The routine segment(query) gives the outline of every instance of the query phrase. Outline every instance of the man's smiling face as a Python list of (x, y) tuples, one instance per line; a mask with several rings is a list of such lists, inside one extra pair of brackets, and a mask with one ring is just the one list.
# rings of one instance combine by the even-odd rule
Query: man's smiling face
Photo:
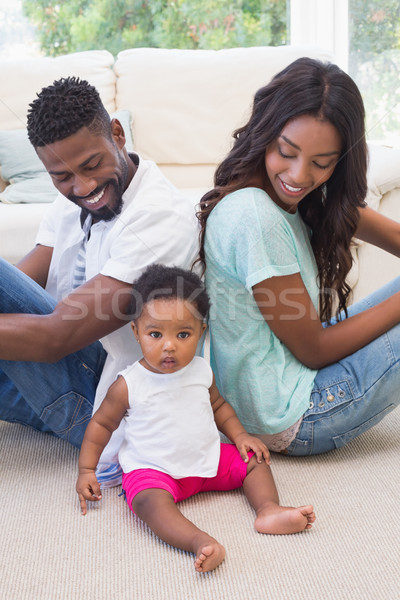
[(43, 146), (36, 148), (37, 153), (52, 178), (53, 183), (60, 193), (79, 206), (92, 214), (94, 223), (100, 220), (112, 220), (122, 209), (122, 195), (128, 186), (134, 174), (134, 165), (123, 150), (125, 142), (123, 130), (118, 121), (111, 121), (111, 136), (96, 134), (84, 127), (65, 139)]

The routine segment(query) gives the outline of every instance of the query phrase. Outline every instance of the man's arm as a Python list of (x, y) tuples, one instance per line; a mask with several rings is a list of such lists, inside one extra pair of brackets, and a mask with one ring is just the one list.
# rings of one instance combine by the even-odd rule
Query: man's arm
[(53, 251), (52, 247), (40, 245), (39, 244), (15, 265), (20, 270), (26, 274), (43, 288), (45, 288), (48, 276)]
[(107, 276), (98, 275), (74, 291), (56, 305), (53, 313), (46, 315), (18, 314), (0, 314), (0, 359), (45, 362), (55, 362), (67, 355), (84, 347), (119, 328), (130, 320), (125, 314), (130, 302), (132, 285)]

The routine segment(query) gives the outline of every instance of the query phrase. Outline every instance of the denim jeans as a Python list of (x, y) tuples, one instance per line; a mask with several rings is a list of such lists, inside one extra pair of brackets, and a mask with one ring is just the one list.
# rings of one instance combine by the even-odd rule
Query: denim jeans
[[(305, 412), (302, 423), (296, 437), (283, 454), (302, 456), (321, 453), (341, 447), (376, 424), (400, 403), (400, 323), (386, 333), (351, 355), (318, 371), (311, 395), (309, 409)], [(359, 313), (391, 296), (400, 290), (400, 277), (350, 307), (348, 311), (349, 316)]]
[[(106, 353), (99, 341), (66, 357), (55, 363), (28, 362), (0, 360), (0, 419), (32, 426), (41, 431), (52, 433), (79, 447), (82, 441), (87, 424), (91, 416), (96, 388), (103, 369)], [(55, 300), (38, 285), (23, 273), (0, 258), (0, 313), (17, 313), (48, 314), (52, 312), (56, 304)]]

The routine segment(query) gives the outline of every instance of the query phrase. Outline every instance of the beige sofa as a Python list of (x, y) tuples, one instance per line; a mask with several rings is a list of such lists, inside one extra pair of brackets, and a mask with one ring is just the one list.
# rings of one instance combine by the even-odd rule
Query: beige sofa
[[(39, 222), (53, 191), (40, 164), (30, 165), (36, 157), (29, 146), (25, 133), (27, 107), (41, 88), (62, 76), (75, 75), (86, 79), (96, 86), (109, 113), (124, 110), (125, 126), (131, 130), (134, 149), (145, 158), (152, 158), (170, 179), (197, 201), (211, 185), (215, 168), (230, 147), (232, 131), (244, 122), (248, 114), (254, 92), (291, 61), (305, 55), (332, 61), (332, 56), (320, 49), (286, 46), (276, 47), (241, 48), (217, 51), (170, 50), (142, 48), (122, 51), (115, 60), (108, 51), (90, 51), (53, 58), (1, 61), (0, 78), (2, 85), (0, 102), (0, 255), (13, 263), (33, 247)], [(400, 221), (400, 150), (374, 145), (371, 149), (368, 200), (374, 208)], [(355, 264), (351, 277), (357, 299), (400, 273), (400, 261), (363, 243), (355, 252)], [(31, 154), (24, 160), (25, 152)], [(42, 182), (47, 190), (42, 192)]]

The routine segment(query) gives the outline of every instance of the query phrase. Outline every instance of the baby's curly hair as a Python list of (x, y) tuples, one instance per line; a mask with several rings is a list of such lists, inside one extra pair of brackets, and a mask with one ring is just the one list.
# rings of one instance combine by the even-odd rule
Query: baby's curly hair
[(88, 127), (90, 131), (97, 135), (102, 135), (111, 138), (110, 118), (95, 87), (91, 85), (86, 81), (72, 76), (54, 81), (52, 85), (43, 88), (36, 98), (29, 106), (27, 121), (28, 137), (34, 147), (42, 147), (63, 139), (75, 133), (83, 127)]
[(200, 319), (205, 320), (207, 316), (210, 306), (210, 302), (208, 294), (202, 281), (198, 275), (190, 271), (182, 269), (178, 267), (170, 267), (160, 264), (151, 264), (133, 284), (132, 294), (132, 298), (129, 309), (129, 313), (133, 320), (137, 320), (140, 316), (145, 305), (149, 302), (156, 299), (173, 299), (178, 298), (189, 301), (195, 308)]

